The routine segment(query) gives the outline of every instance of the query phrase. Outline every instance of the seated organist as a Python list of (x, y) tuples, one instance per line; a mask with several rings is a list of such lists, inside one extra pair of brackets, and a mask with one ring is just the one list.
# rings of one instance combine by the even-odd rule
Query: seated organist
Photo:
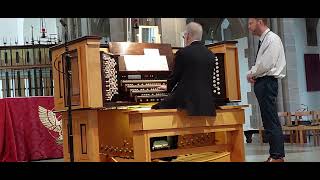
[[(213, 93), (213, 76), (212, 76), (214, 69), (214, 61), (215, 55), (206, 47), (201, 43), (202, 33), (202, 25), (192, 22), (187, 24), (184, 36), (185, 48), (177, 51), (174, 63), (174, 68), (167, 82), (167, 86), (163, 85), (159, 86), (159, 89), (166, 89), (170, 94), (162, 101), (152, 106), (152, 109), (182, 109), (186, 111), (189, 116), (216, 116), (215, 105), (215, 101)], [(151, 145), (156, 142), (168, 140), (169, 149), (175, 149), (177, 145), (177, 136), (172, 137), (163, 137), (151, 139)]]

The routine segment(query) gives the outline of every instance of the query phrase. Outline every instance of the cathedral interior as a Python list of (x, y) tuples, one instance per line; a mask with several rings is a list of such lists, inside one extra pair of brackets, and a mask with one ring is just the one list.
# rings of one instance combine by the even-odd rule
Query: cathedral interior
[[(0, 112), (10, 109), (11, 113), (17, 112), (31, 115), (31, 109), (34, 108), (37, 122), (30, 121), (30, 128), (34, 130), (39, 137), (46, 136), (40, 143), (48, 143), (48, 148), (33, 149), (26, 143), (33, 133), (16, 131), (15, 128), (23, 128), (24, 123), (18, 122), (9, 125), (19, 137), (28, 134), (24, 139), (25, 147), (14, 156), (8, 150), (15, 144), (23, 143), (20, 139), (0, 148), (0, 161), (38, 161), (42, 162), (89, 161), (128, 161), (134, 159), (153, 161), (171, 153), (182, 154), (188, 150), (203, 153), (209, 148), (215, 149), (215, 153), (226, 146), (231, 153), (227, 155), (221, 155), (220, 161), (263, 162), (268, 154), (269, 146), (266, 141), (258, 102), (252, 85), (246, 81), (246, 73), (254, 64), (258, 46), (259, 38), (248, 31), (248, 18), (0, 18)], [(149, 93), (155, 91), (153, 85), (165, 84), (167, 75), (165, 71), (171, 70), (175, 52), (185, 46), (183, 35), (186, 25), (191, 22), (197, 22), (203, 27), (202, 43), (223, 58), (225, 71), (226, 96), (230, 100), (225, 106), (236, 106), (243, 110), (243, 124), (233, 127), (242, 132), (237, 139), (243, 148), (239, 149), (233, 144), (229, 144), (229, 138), (235, 137), (234, 131), (221, 133), (208, 126), (205, 135), (193, 134), (183, 134), (186, 128), (194, 128), (195, 133), (200, 131), (196, 125), (183, 123), (189, 119), (179, 112), (169, 111), (158, 115), (156, 111), (149, 112), (159, 121), (151, 123), (142, 109), (147, 107), (142, 104), (161, 100), (165, 92)], [(286, 116), (279, 116), (283, 125), (286, 154), (286, 162), (320, 162), (319, 120), (320, 116), (320, 83), (319, 79), (320, 61), (320, 27), (319, 18), (268, 18), (268, 28), (282, 39), (286, 61), (286, 76), (278, 82), (277, 111)], [(155, 68), (139, 74), (137, 69), (135, 73), (122, 67), (122, 63), (126, 62), (123, 56), (143, 56), (143, 49), (156, 49), (161, 56), (166, 56), (169, 68), (159, 70), (161, 64), (153, 65), (146, 61), (140, 66)], [(140, 142), (139, 147), (145, 146), (150, 149), (145, 141), (140, 141), (141, 136), (140, 131), (145, 133), (145, 137), (155, 137), (161, 133), (179, 136), (179, 142), (182, 150), (162, 152), (155, 151), (145, 154), (133, 142)], [(68, 137), (70, 121), (67, 111), (70, 104), (75, 109), (72, 114), (74, 123), (74, 139)], [(2, 114), (0, 125), (15, 117)], [(26, 154), (37, 150), (37, 155), (30, 159)], [(127, 96), (131, 98), (129, 104), (120, 104)], [(298, 124), (286, 126), (287, 119)], [(180, 131), (175, 132), (168, 126), (172, 124)], [(74, 150), (74, 157), (70, 159), (70, 147)], [(0, 142), (5, 142), (2, 138), (8, 137), (0, 134)], [(133, 114), (122, 112), (124, 107)], [(137, 80), (131, 80), (139, 76), (144, 78)], [(107, 120), (102, 120), (103, 116), (111, 117)], [(208, 158), (216, 154), (202, 155)], [(157, 125), (163, 127), (162, 131), (156, 128)], [(150, 94), (133, 95), (142, 92)], [(221, 112), (227, 111), (227, 108), (221, 108)], [(142, 110), (134, 112), (134, 107)], [(71, 93), (73, 98), (66, 99)], [(221, 117), (230, 117), (222, 113)], [(71, 139), (74, 146), (69, 146)], [(68, 61), (71, 67), (68, 72)], [(205, 144), (214, 141), (213, 145)], [(137, 64), (131, 68), (139, 68)], [(142, 85), (146, 89), (138, 89)], [(7, 124), (0, 128), (8, 128)], [(195, 147), (202, 143), (203, 147)], [(243, 157), (235, 157), (242, 153)], [(128, 90), (130, 95), (124, 95)], [(33, 98), (41, 98), (36, 100), (29, 100)], [(69, 73), (72, 78), (68, 81)], [(29, 107), (26, 103), (33, 103)], [(207, 124), (212, 121), (208, 118)], [(192, 161), (191, 158), (184, 161)], [(68, 47), (70, 52), (66, 53)], [(167, 119), (162, 120), (165, 115)], [(71, 89), (66, 88), (72, 85)], [(227, 53), (237, 53), (232, 55)], [(143, 124), (133, 124), (139, 122)]]

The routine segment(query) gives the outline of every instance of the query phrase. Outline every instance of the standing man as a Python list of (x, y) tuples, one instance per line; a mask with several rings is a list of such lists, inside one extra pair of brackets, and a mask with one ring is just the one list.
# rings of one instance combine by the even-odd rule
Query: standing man
[(284, 50), (282, 42), (279, 36), (271, 31), (267, 26), (267, 18), (249, 18), (248, 23), (248, 29), (254, 35), (259, 36), (259, 40), (258, 51), (256, 55), (255, 64), (247, 73), (247, 78), (248, 82), (254, 84), (254, 91), (258, 101), (260, 108), (263, 125), (265, 132), (265, 136), (270, 146), (269, 153), (270, 155), (266, 162), (284, 162), (285, 153), (284, 148), (284, 139), (281, 124), (278, 117), (277, 108), (277, 103), (276, 99), (278, 94), (278, 79), (285, 77), (285, 67), (286, 63)]

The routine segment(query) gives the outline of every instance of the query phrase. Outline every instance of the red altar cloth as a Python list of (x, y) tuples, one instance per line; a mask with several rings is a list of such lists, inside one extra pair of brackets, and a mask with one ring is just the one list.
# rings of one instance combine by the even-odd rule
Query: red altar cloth
[(58, 133), (50, 130), (44, 126), (40, 120), (39, 113), (39, 105), (48, 110), (52, 110), (54, 107), (54, 102), (53, 97), (29, 97), (25, 98), (8, 98), (0, 99), (0, 162), (23, 162), (44, 159), (63, 158), (63, 146), (56, 143), (56, 139), (59, 135)]

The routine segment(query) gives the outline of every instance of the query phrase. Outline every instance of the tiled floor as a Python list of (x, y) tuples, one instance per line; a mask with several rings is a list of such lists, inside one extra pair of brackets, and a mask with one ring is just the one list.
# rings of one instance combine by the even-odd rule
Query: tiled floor
[[(285, 151), (286, 155), (285, 160), (287, 162), (320, 162), (320, 146), (314, 146), (313, 143), (307, 143), (303, 145), (286, 143), (285, 146)], [(265, 161), (268, 157), (269, 153), (269, 144), (265, 143), (263, 144), (259, 143), (259, 141), (257, 135), (253, 135), (253, 143), (247, 144), (246, 142), (245, 146), (246, 162), (261, 162)], [(313, 142), (312, 137), (311, 138), (311, 142)]]
[[(320, 162), (320, 146), (315, 146), (308, 144), (304, 145), (290, 144), (285, 144), (285, 150), (286, 154), (285, 161), (288, 162)], [(245, 145), (246, 157), (246, 162), (262, 162), (266, 160), (268, 156), (269, 146), (268, 144), (264, 144), (254, 143), (252, 144), (247, 144)]]

